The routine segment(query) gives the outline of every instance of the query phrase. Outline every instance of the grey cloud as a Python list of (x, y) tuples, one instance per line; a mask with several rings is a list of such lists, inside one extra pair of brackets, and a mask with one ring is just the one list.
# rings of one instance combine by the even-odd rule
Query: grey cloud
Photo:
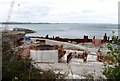
[(35, 18), (39, 17), (37, 18), (42, 17), (44, 17), (49, 14), (49, 13), (51, 9), (48, 7), (44, 6), (36, 7), (38, 6), (34, 6), (32, 7), (27, 7), (23, 9), (18, 12), (15, 13), (14, 17), (17, 17), (22, 19), (23, 17), (23, 19), (26, 18), (30, 19), (31, 17), (34, 18), (35, 16)]
[(81, 13), (87, 13), (87, 14), (95, 12), (93, 11), (95, 10), (85, 9), (81, 11), (83, 12)]
[[(116, 22), (117, 18), (116, 20), (117, 13), (114, 8), (115, 4), (111, 5), (111, 4), (115, 2), (115, 0), (92, 0), (96, 2), (87, 3), (91, 1), (87, 0), (86, 1), (86, 3), (82, 3), (83, 2), (85, 2), (81, 0), (80, 2), (82, 2), (79, 5), (78, 2), (79, 2), (78, 0), (16, 0), (16, 5), (14, 7), (11, 20), (18, 21), (29, 21), (34, 22), (38, 21), (45, 22), (96, 22), (94, 21), (103, 22), (108, 22), (106, 21), (112, 22)], [(11, 2), (12, 1), (5, 0), (1, 1), (0, 2), (0, 6), (2, 10), (2, 6), (3, 7), (4, 11), (1, 11), (0, 14), (1, 16), (0, 21), (2, 21), (6, 19), (5, 13), (7, 14), (7, 8), (4, 8), (4, 6), (6, 6), (6, 4), (9, 8), (9, 2)], [(20, 5), (18, 9), (17, 2), (17, 1), (21, 4)], [(61, 5), (64, 3), (66, 3), (66, 5)], [(100, 9), (98, 11), (97, 7), (98, 8)], [(5, 4), (5, 5), (1, 5), (1, 4)], [(63, 9), (63, 10), (61, 9), (62, 7)], [(95, 7), (94, 5), (95, 3)], [(110, 9), (109, 7), (110, 5)], [(5, 10), (6, 12), (4, 12)], [(114, 21), (113, 19), (114, 17)], [(98, 6), (97, 5), (98, 3)], [(91, 7), (92, 6), (94, 7)]]
[(46, 7), (40, 7), (42, 8), (37, 8), (33, 10), (34, 14), (42, 16), (45, 16), (49, 14), (50, 10), (50, 8)]

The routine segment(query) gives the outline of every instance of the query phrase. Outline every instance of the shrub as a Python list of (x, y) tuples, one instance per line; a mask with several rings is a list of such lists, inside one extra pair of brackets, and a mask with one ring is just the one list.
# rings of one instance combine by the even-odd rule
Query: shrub
[(114, 35), (114, 33), (113, 31), (112, 41), (113, 39), (112, 43), (107, 43), (107, 47), (110, 51), (108, 55), (111, 57), (104, 60), (108, 61), (112, 61), (114, 63), (112, 65), (106, 64), (104, 66), (104, 72), (103, 72), (108, 79), (120, 79), (120, 42), (118, 38)]
[(31, 60), (32, 59), (23, 59), (20, 57), (20, 53), (19, 51), (15, 52), (13, 48), (12, 48), (10, 43), (8, 42), (2, 42), (2, 49), (3, 47), (2, 52), (2, 63), (3, 61), (2, 66), (2, 78), (3, 80), (6, 79), (14, 81), (25, 81), (23, 80), (27, 81), (33, 79), (61, 79), (63, 75), (59, 73), (57, 74), (56, 74), (52, 71), (50, 70), (46, 71), (39, 69), (36, 68), (32, 65)]

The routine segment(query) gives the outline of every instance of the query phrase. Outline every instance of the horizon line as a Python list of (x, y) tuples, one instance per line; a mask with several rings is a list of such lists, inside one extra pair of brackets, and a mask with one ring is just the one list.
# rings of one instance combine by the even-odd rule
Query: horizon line
[(0, 21), (0, 24), (19, 24), (19, 23), (23, 24), (21, 23), (26, 24), (24, 23), (29, 24), (119, 24), (117, 23), (109, 23), (97, 22), (93, 23), (83, 22), (84, 23), (78, 22), (22, 22), (12, 21), (10, 22)]

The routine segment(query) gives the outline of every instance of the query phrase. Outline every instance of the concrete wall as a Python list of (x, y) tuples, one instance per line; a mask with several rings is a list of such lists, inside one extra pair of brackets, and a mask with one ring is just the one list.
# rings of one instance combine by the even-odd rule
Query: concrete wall
[(39, 50), (30, 50), (30, 58), (31, 58), (36, 62), (51, 62), (58, 63), (58, 50), (41, 50), (43, 51)]
[(25, 33), (23, 32), (18, 32), (12, 31), (8, 33), (3, 33), (2, 36), (2, 40), (4, 41), (8, 41), (15, 42), (20, 39), (25, 37)]
[(46, 44), (51, 45), (60, 45), (58, 46), (63, 45), (64, 48), (75, 48), (83, 50), (88, 49), (86, 47), (82, 46), (69, 43), (65, 42), (53, 41), (55, 40), (44, 39), (46, 40)]

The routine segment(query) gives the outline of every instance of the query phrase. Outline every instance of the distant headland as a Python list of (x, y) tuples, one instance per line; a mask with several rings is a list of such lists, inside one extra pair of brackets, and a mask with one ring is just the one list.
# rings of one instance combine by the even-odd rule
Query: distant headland
[(53, 22), (55, 23), (51, 22), (53, 23), (49, 22), (0, 22), (0, 24), (113, 24), (111, 23), (77, 23), (65, 22)]
[(40, 23), (42, 22), (38, 23), (28, 22), (0, 22), (0, 24), (51, 24), (49, 23)]

